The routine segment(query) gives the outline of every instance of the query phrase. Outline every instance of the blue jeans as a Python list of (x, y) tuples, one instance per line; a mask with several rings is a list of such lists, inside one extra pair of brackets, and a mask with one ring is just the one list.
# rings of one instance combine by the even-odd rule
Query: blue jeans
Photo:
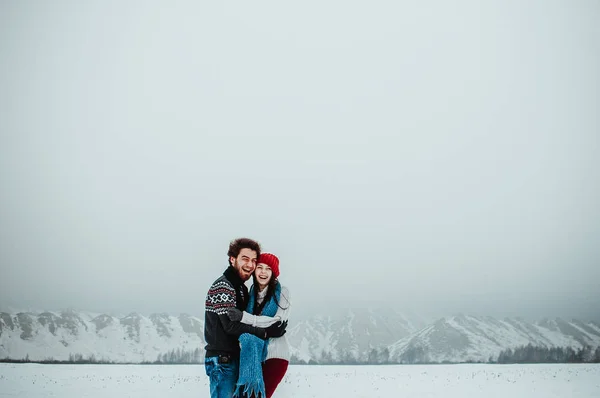
[(235, 359), (228, 363), (218, 363), (218, 357), (209, 357), (205, 359), (205, 367), (207, 376), (210, 378), (210, 392), (211, 398), (230, 398), (233, 396), (238, 378), (239, 370), (239, 359)]

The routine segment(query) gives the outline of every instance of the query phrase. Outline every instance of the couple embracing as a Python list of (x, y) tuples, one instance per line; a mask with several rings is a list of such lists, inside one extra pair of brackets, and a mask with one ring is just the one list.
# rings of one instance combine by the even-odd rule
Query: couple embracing
[[(260, 243), (247, 238), (240, 238), (231, 242), (228, 251), (229, 266), (222, 275), (213, 283), (208, 292), (205, 305), (205, 327), (204, 331), (206, 344), (205, 367), (210, 380), (210, 388), (211, 398), (249, 397), (270, 398), (285, 374), (289, 363), (290, 355), (289, 345), (285, 336), (290, 305), (290, 296), (288, 290), (280, 284), (278, 278), (280, 274), (278, 257), (271, 253), (261, 253)], [(252, 277), (253, 285), (249, 291), (244, 283)]]

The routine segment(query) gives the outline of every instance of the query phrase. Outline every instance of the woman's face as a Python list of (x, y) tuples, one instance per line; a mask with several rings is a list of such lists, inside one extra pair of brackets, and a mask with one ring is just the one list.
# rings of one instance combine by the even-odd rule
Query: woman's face
[(262, 288), (266, 287), (271, 279), (272, 275), (272, 271), (270, 267), (267, 265), (263, 263), (259, 263), (256, 267), (255, 274), (257, 282), (262, 290)]

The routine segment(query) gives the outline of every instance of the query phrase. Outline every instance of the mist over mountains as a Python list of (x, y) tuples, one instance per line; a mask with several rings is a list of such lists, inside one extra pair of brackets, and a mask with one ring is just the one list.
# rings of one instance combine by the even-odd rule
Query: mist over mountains
[[(293, 363), (399, 363), (484, 362), (497, 359), (501, 351), (529, 345), (548, 348), (570, 347), (576, 350), (587, 346), (592, 350), (600, 346), (600, 326), (598, 322), (584, 320), (544, 319), (532, 322), (519, 318), (502, 318), (459, 315), (431, 319), (387, 309), (363, 309), (352, 309), (329, 315), (317, 315), (303, 319), (293, 319), (286, 336), (291, 346)], [(203, 315), (154, 313), (148, 316), (132, 313), (122, 317), (81, 311), (67, 310), (59, 312), (0, 312), (0, 358), (39, 360), (68, 360), (74, 358), (91, 358), (99, 361), (136, 363), (141, 362), (170, 361), (199, 362), (204, 356)]]

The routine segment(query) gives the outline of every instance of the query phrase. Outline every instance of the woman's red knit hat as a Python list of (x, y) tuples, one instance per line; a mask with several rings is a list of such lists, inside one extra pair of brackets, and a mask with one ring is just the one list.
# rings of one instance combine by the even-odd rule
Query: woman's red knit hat
[(278, 257), (271, 253), (261, 253), (257, 262), (257, 264), (264, 264), (268, 265), (271, 269), (273, 273), (274, 278), (278, 278), (279, 274), (280, 274), (279, 267), (279, 261)]

